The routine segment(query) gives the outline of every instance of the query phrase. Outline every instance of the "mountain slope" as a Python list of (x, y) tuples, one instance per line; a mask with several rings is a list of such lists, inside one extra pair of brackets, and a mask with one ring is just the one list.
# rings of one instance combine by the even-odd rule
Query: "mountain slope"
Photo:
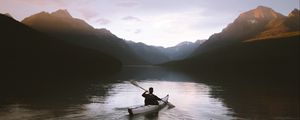
[(14, 18), (8, 13), (4, 13), (6, 14), (2, 14), (8, 17)]
[[(206, 41), (202, 44), (194, 51), (193, 56), (184, 60), (171, 62), (165, 65), (195, 72), (206, 71), (214, 72), (219, 71), (226, 72), (234, 70), (235, 71), (253, 73), (251, 72), (281, 71), (284, 73), (294, 73), (291, 77), (296, 78), (299, 71), (299, 56), (300, 40), (299, 42), (300, 35), (299, 26), (293, 28), (288, 24), (300, 24), (291, 22), (298, 18), (297, 17), (293, 18), (279, 14), (271, 9), (266, 7), (259, 6), (259, 7), (242, 14), (231, 24), (220, 33), (213, 35)], [(277, 36), (261, 35), (269, 31), (276, 31)], [(252, 22), (253, 19), (257, 22)]]
[(253, 38), (265, 38), (277, 36), (278, 37), (286, 35), (284, 34), (289, 34), (294, 33), (294, 34), (300, 31), (300, 22), (299, 24), (300, 18), (300, 11), (296, 9), (295, 9), (287, 16), (282, 17), (279, 19), (274, 19), (267, 24), (264, 31), (259, 34)]
[(232, 39), (243, 40), (251, 38), (256, 35), (259, 34), (267, 29), (269, 29), (269, 26), (276, 26), (274, 21), (280, 21), (286, 17), (281, 14), (276, 12), (272, 9), (267, 7), (262, 6), (258, 6), (257, 8), (246, 12), (239, 15), (239, 17), (231, 24), (220, 33), (221, 34), (224, 36), (228, 36), (229, 39)]
[[(120, 61), (110, 56), (100, 52), (90, 49), (83, 48), (78, 46), (72, 45), (60, 40), (55, 39), (28, 27), (17, 21), (9, 17), (0, 14), (0, 25), (2, 26), (0, 29), (1, 36), (0, 37), (1, 45), (0, 43), (1, 58), (0, 62), (2, 71), (0, 79), (1, 83), (0, 88), (5, 89), (18, 90), (22, 88), (28, 89), (34, 86), (42, 88), (54, 82), (59, 82), (63, 84), (69, 80), (66, 78), (87, 77), (96, 74), (99, 75), (107, 75), (116, 72), (120, 69), (121, 65)], [(72, 82), (76, 82), (74, 78)]]
[[(268, 39), (249, 42), (244, 42), (235, 44), (209, 52), (196, 56), (191, 57), (180, 61), (174, 61), (167, 64), (168, 66), (172, 66), (188, 70), (195, 71), (212, 71), (236, 69), (236, 70), (240, 69), (241, 70), (251, 68), (252, 71), (258, 70), (261, 68), (265, 69), (272, 68), (289, 71), (289, 67), (294, 70), (298, 70), (299, 60), (299, 56), (300, 40), (299, 42), (300, 35), (293, 36), (282, 38), (272, 38)], [(284, 69), (278, 69), (280, 68), (286, 68)]]
[(137, 56), (133, 51), (131, 51), (125, 41), (119, 38), (111, 33), (107, 30), (103, 29), (96, 29), (91, 26), (84, 21), (73, 17), (69, 14), (67, 10), (58, 10), (52, 13), (42, 12), (31, 16), (24, 19), (22, 22), (23, 23), (37, 30), (45, 33), (49, 35), (60, 39), (73, 44), (82, 46), (88, 48), (97, 50), (113, 56), (121, 60), (125, 64), (145, 64), (145, 62), (139, 58)]
[[(197, 55), (203, 53), (213, 50), (225, 47), (229, 45), (245, 41), (251, 39), (257, 39), (271, 37), (275, 35), (283, 34), (287, 34), (293, 32), (298, 32), (297, 28), (300, 26), (296, 26), (296, 30), (295, 28), (292, 29), (290, 24), (300, 24), (296, 22), (297, 18), (296, 17), (291, 20), (288, 20), (292, 17), (283, 16), (282, 14), (276, 12), (270, 8), (262, 6), (259, 6), (255, 9), (251, 10), (244, 13), (240, 14), (238, 18), (234, 20), (234, 22), (230, 24), (219, 33), (217, 33), (213, 35), (205, 42), (199, 47), (195, 51), (193, 55)], [(292, 23), (288, 21), (296, 21)]]

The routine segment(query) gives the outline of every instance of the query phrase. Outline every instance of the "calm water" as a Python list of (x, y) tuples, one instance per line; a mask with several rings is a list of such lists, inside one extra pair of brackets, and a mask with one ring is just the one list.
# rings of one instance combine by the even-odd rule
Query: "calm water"
[[(217, 120), (244, 119), (299, 119), (299, 96), (297, 90), (300, 88), (290, 88), (285, 86), (295, 87), (288, 85), (282, 85), (282, 88), (275, 85), (269, 85), (267, 88), (265, 83), (250, 84), (250, 88), (248, 83), (224, 82), (225, 79), (239, 79), (239, 77), (226, 76), (221, 78), (215, 77), (198, 77), (187, 75), (181, 73), (168, 70), (158, 67), (136, 67), (127, 67), (115, 76), (106, 78), (97, 78), (92, 82), (64, 90), (59, 92), (55, 95), (30, 96), (13, 98), (1, 98), (0, 111), (0, 119), (6, 120), (23, 119), (92, 119), (125, 120), (150, 120), (154, 119), (161, 120)], [(143, 104), (142, 90), (132, 85), (127, 81), (134, 78), (142, 86), (146, 88), (153, 87), (156, 95), (162, 97), (169, 93), (170, 96), (169, 101), (177, 107), (170, 109), (164, 108), (159, 113), (145, 114), (134, 116), (129, 116), (126, 108), (132, 106)]]

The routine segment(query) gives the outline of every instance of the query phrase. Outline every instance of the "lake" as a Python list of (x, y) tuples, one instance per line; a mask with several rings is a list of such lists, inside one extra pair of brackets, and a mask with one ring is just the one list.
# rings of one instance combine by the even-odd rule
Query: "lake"
[[(295, 120), (300, 119), (299, 114), (299, 85), (292, 83), (280, 82), (276, 83), (260, 82), (260, 80), (272, 79), (277, 80), (284, 79), (284, 77), (259, 75), (219, 75), (215, 74), (211, 75), (190, 75), (180, 72), (167, 69), (161, 67), (145, 66), (126, 66), (120, 72), (113, 76), (109, 77), (96, 77), (87, 83), (79, 84), (75, 85), (71, 88), (65, 88), (62, 90), (51, 93), (46, 93), (42, 95), (36, 95), (17, 97), (2, 97), (0, 100), (0, 119), (6, 120), (25, 119), (77, 119), (132, 120), (220, 120), (243, 119), (284, 119)], [(139, 85), (145, 88), (153, 87), (155, 95), (162, 97), (168, 94), (170, 95), (169, 101), (177, 107), (169, 109), (167, 106), (157, 113), (144, 114), (133, 116), (129, 116), (126, 108), (131, 106), (142, 105), (144, 100), (142, 96), (143, 90), (130, 84), (129, 80), (134, 80), (138, 81)]]

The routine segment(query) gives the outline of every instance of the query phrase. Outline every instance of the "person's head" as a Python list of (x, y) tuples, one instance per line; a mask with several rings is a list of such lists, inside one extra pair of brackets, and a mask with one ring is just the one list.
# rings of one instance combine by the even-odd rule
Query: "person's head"
[(153, 88), (151, 86), (149, 89), (149, 93), (152, 94), (153, 92)]

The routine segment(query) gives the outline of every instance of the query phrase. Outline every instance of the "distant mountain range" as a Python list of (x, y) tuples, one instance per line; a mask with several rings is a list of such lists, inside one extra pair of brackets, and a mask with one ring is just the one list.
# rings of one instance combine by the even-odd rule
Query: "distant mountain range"
[(242, 71), (247, 69), (251, 71), (255, 71), (263, 69), (286, 71), (299, 71), (299, 60), (300, 50), (299, 52), (300, 44), (300, 34), (299, 17), (300, 13), (298, 9), (293, 10), (287, 17), (281, 14), (276, 12), (270, 8), (262, 6), (258, 6), (257, 8), (240, 14), (238, 18), (219, 33), (213, 35), (196, 49), (190, 57), (183, 60), (175, 61), (164, 64), (167, 66), (193, 71), (215, 71), (222, 70), (226, 71), (234, 69), (239, 69)]
[[(298, 53), (299, 46), (298, 41), (300, 35), (299, 18), (300, 13), (298, 9), (293, 10), (287, 17), (267, 7), (259, 6), (254, 9), (241, 14), (235, 20), (219, 33), (214, 34), (207, 40), (201, 40), (194, 42), (183, 42), (175, 46), (166, 48), (157, 46), (152, 46), (141, 43), (137, 43), (119, 38), (108, 30), (104, 29), (96, 29), (82, 20), (77, 18), (73, 18), (67, 10), (58, 10), (52, 13), (42, 12), (35, 14), (24, 19), (20, 23), (12, 19), (9, 14), (1, 15), (2, 24), (6, 26), (1, 28), (2, 33), (6, 33), (2, 40), (8, 43), (8, 39), (12, 39), (27, 46), (32, 46), (32, 52), (36, 50), (42, 52), (48, 52), (54, 58), (58, 58), (71, 51), (75, 52), (68, 58), (63, 58), (69, 60), (75, 57), (85, 63), (89, 59), (93, 60), (99, 59), (98, 65), (102, 64), (101, 59), (96, 56), (107, 56), (102, 58), (113, 60), (111, 66), (119, 66), (118, 59), (125, 65), (131, 65), (160, 64), (168, 62), (166, 65), (184, 69), (194, 68), (195, 70), (202, 69), (216, 69), (223, 65), (223, 68), (230, 66), (238, 66), (258, 64), (262, 65), (268, 62), (268, 65), (280, 63), (280, 61), (292, 61), (290, 65), (299, 63), (294, 61), (299, 59)], [(60, 60), (55, 60), (57, 65), (61, 65)], [(76, 62), (65, 65), (73, 66)], [(13, 36), (16, 34), (26, 35), (24, 36)], [(96, 64), (95, 60), (88, 65)], [(34, 59), (38, 56), (32, 56), (30, 59)], [(15, 21), (11, 23), (5, 23), (8, 21)], [(53, 46), (59, 44), (57, 49)], [(20, 46), (14, 49), (20, 50)], [(17, 25), (23, 27), (13, 27)], [(5, 48), (4, 43), (1, 48)], [(39, 46), (40, 41), (43, 43)], [(13, 53), (7, 52), (8, 55)], [(6, 28), (12, 29), (8, 31)], [(41, 36), (43, 38), (35, 38)], [(47, 61), (45, 58), (41, 60)], [(57, 51), (63, 51), (58, 53)], [(32, 53), (33, 55), (38, 53)]]
[(206, 40), (199, 40), (195, 42), (186, 42), (188, 41), (182, 42), (172, 47), (168, 47), (166, 48), (158, 46), (150, 46), (143, 43), (136, 43), (131, 41), (127, 41), (128, 44), (133, 51), (141, 58), (142, 58), (152, 64), (160, 64), (171, 61), (176, 60), (180, 60), (185, 58), (189, 56), (201, 43), (205, 41)]
[[(54, 88), (59, 84), (61, 88), (65, 88), (66, 80), (73, 80), (69, 83), (82, 84), (75, 80), (79, 77), (86, 78), (96, 74), (102, 76), (110, 75), (120, 70), (122, 65), (130, 65), (161, 64), (178, 70), (182, 70), (197, 73), (209, 72), (209, 73), (237, 71), (251, 73), (257, 72), (264, 73), (277, 74), (292, 73), (286, 75), (288, 79), (295, 79), (299, 80), (300, 42), (300, 12), (297, 8), (287, 16), (278, 13), (270, 8), (262, 6), (258, 6), (257, 8), (241, 14), (235, 20), (219, 33), (214, 34), (207, 40), (202, 40), (194, 42), (184, 42), (172, 47), (165, 48), (127, 41), (116, 36), (106, 29), (98, 29), (94, 28), (81, 19), (74, 18), (65, 10), (59, 10), (52, 13), (42, 12), (26, 18), (20, 22), (16, 21), (8, 14), (0, 14), (0, 42), (1, 40), (0, 48), (1, 58), (0, 63), (2, 72), (0, 78), (0, 95), (4, 91), (9, 90), (18, 93), (27, 89), (33, 86), (38, 87), (32, 91), (41, 90), (51, 90), (46, 86)], [(31, 94), (32, 90), (27, 93)]]
[(119, 38), (106, 29), (96, 29), (91, 26), (81, 19), (73, 18), (67, 10), (58, 10), (52, 13), (42, 12), (38, 13), (29, 17), (25, 18), (22, 22), (30, 27), (54, 37), (60, 39), (69, 43), (97, 50), (113, 56), (121, 60), (124, 65), (129, 65), (152, 64), (159, 64), (173, 60), (177, 60), (182, 59), (190, 55), (193, 51), (198, 45), (197, 43), (194, 44), (186, 42), (187, 43), (179, 46), (175, 46), (171, 48), (167, 48), (145, 45), (147, 44), (126, 41), (123, 39)]
[(179, 60), (184, 59), (190, 56), (194, 51), (196, 49), (203, 43), (207, 40), (198, 40), (194, 42), (186, 42), (188, 41), (182, 42), (180, 43), (175, 46), (162, 49), (160, 50), (165, 54), (172, 60)]

